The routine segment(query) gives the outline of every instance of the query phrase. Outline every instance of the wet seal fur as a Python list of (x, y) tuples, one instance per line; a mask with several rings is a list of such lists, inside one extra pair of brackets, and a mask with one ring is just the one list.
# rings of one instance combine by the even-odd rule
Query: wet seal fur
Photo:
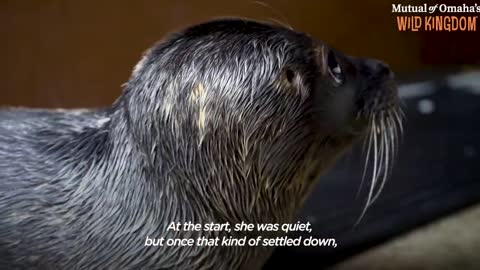
[[(307, 35), (279, 25), (234, 18), (205, 22), (171, 35), (148, 50), (135, 68), (122, 94), (111, 107), (94, 110), (52, 110), (11, 108), (0, 111), (0, 266), (12, 269), (259, 269), (274, 249), (267, 247), (146, 247), (145, 238), (189, 238), (221, 236), (228, 233), (166, 231), (170, 222), (289, 223), (302, 205), (314, 182), (357, 141), (365, 137), (369, 151), (374, 153), (374, 172), (367, 207), (376, 197), (373, 191), (390, 167), (401, 124), (399, 104), (393, 74), (388, 66), (379, 61), (348, 56)], [(261, 232), (250, 232), (248, 236), (267, 235)], [(248, 233), (235, 233), (230, 234), (239, 237)]]

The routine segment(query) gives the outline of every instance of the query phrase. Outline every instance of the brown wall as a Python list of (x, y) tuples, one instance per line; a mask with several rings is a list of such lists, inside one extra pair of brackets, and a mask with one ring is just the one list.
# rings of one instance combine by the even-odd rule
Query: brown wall
[(0, 0), (0, 33), (3, 39), (0, 49), (0, 105), (15, 105), (39, 107), (89, 107), (109, 104), (118, 96), (133, 67), (143, 51), (168, 32), (177, 30), (185, 26), (215, 17), (228, 16), (240, 16), (258, 19), (274, 19), (286, 21), (296, 29), (308, 32), (347, 53), (380, 58), (390, 63), (397, 72), (413, 71), (431, 64), (441, 65), (479, 62), (478, 33), (468, 34), (441, 34), (403, 33), (396, 30), (395, 20), (391, 13), (391, 2), (383, 0), (345, 1), (324, 0), (320, 1), (285, 1), (263, 1), (264, 6), (252, 0), (236, 1), (207, 0), (201, 1), (166, 1), (144, 0), (135, 1), (113, 0), (96, 1), (88, 0)]

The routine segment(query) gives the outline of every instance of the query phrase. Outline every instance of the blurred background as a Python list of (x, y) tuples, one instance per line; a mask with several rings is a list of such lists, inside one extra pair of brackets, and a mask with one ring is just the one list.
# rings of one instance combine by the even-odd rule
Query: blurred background
[[(361, 175), (361, 156), (353, 150), (326, 178), (322, 179), (299, 219), (312, 221), (315, 225), (313, 234), (324, 237), (337, 237), (339, 244), (337, 249), (319, 248), (279, 249), (267, 267), (273, 269), (280, 265), (297, 265), (307, 261), (319, 267), (337, 267), (341, 269), (455, 269), (460, 265), (464, 269), (480, 269), (474, 250), (480, 249), (480, 236), (475, 229), (480, 227), (480, 211), (474, 206), (480, 199), (479, 159), (480, 89), (480, 30), (473, 32), (398, 32), (391, 4), (418, 4), (418, 1), (387, 1), (383, 0), (345, 1), (266, 1), (231, 1), (209, 0), (200, 1), (110, 0), (97, 1), (89, 0), (0, 0), (0, 33), (3, 40), (0, 44), (0, 106), (19, 106), (57, 108), (97, 107), (111, 104), (121, 94), (121, 85), (126, 82), (134, 66), (144, 51), (166, 34), (212, 18), (235, 16), (282, 22), (311, 35), (348, 54), (377, 58), (389, 63), (399, 78), (400, 94), (404, 100), (407, 117), (405, 138), (393, 176), (389, 181), (381, 198), (372, 208), (359, 226), (353, 227), (366, 197), (355, 198)], [(465, 2), (474, 5), (475, 1), (425, 1), (429, 3), (461, 4)]]
[[(349, 54), (379, 58), (389, 63), (397, 73), (413, 72), (434, 66), (450, 67), (478, 64), (480, 60), (478, 46), (480, 39), (478, 32), (452, 32), (448, 33), (404, 32), (397, 31), (395, 18), (391, 11), (392, 1), (377, 0), (355, 1), (293, 1), (281, 0), (260, 2), (251, 0), (231, 1), (214, 0), (194, 1), (172, 1), (150, 0), (127, 1), (123, 0), (21, 0), (0, 0), (0, 32), (4, 41), (0, 43), (2, 64), (0, 68), (0, 79), (2, 83), (1, 104), (48, 107), (58, 107), (97, 106), (109, 104), (120, 94), (120, 85), (126, 81), (133, 67), (145, 50), (167, 33), (216, 17), (239, 16), (265, 20), (277, 20), (288, 24), (298, 30), (306, 32)], [(394, 3), (408, 3), (403, 1)]]

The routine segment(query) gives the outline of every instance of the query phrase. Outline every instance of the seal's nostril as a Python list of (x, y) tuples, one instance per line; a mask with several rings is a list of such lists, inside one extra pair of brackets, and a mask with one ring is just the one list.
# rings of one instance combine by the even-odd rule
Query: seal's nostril
[(389, 77), (389, 78), (393, 77), (393, 73), (390, 67), (390, 66), (383, 62), (378, 60), (377, 60), (372, 59), (368, 61), (367, 64), (373, 74), (384, 77)]

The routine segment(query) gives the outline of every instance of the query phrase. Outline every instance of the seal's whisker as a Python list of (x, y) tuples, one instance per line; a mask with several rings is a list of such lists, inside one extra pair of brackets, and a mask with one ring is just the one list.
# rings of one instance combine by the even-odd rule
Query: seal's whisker
[[(364, 145), (364, 149), (367, 141), (368, 141), (368, 144), (365, 157), (365, 161), (363, 171), (362, 178), (355, 198), (359, 198), (358, 197), (362, 189), (369, 163), (370, 157), (370, 152), (372, 147), (373, 137), (372, 133), (374, 129), (372, 127), (372, 122), (374, 121), (374, 117), (373, 116), (369, 118), (369, 124), (370, 128), (366, 137), (365, 136)], [(363, 149), (362, 152), (366, 152)]]
[(371, 200), (375, 184), (377, 179), (378, 163), (378, 155), (377, 130), (377, 126), (375, 116), (372, 121), (373, 141), (373, 174), (370, 188), (366, 203), (359, 218), (354, 226), (358, 225), (361, 220), (362, 219), (371, 203)]
[[(377, 187), (379, 178), (383, 169), (383, 168), (384, 146), (382, 142), (383, 126), (382, 127), (383, 121), (383, 117), (381, 113), (379, 121), (378, 119), (376, 136), (378, 136), (377, 140), (376, 140), (378, 152), (377, 166), (376, 164), (377, 169), (375, 174), (376, 178), (372, 179), (372, 189), (374, 189)], [(371, 200), (370, 205), (373, 204)], [(373, 192), (372, 195), (373, 197)]]
[(392, 113), (390, 111), (388, 120), (390, 123), (390, 127), (391, 125), (393, 139), (392, 143), (393, 147), (393, 156), (396, 157), (398, 150), (399, 140), (398, 135), (398, 131), (397, 124)]
[(381, 112), (379, 127), (378, 126), (379, 144), (380, 149), (379, 158), (379, 167), (378, 171), (379, 173), (385, 169), (383, 165), (384, 157), (385, 159), (385, 155), (384, 142), (383, 144), (384, 139), (383, 139), (385, 132), (385, 125), (384, 120), (385, 122), (385, 117), (383, 112)]
[(393, 109), (393, 113), (398, 124), (398, 126), (400, 129), (400, 134), (401, 136), (404, 132), (403, 127), (402, 120), (399, 114), (398, 109), (394, 110)]
[(391, 119), (391, 114), (389, 113), (387, 118), (386, 119), (388, 127), (387, 130), (387, 138), (389, 142), (390, 152), (390, 159), (392, 160), (392, 164), (395, 158), (396, 154), (396, 150), (395, 146), (396, 144), (395, 139), (396, 141), (395, 133), (395, 129), (394, 124)]
[(397, 110), (400, 116), (400, 123), (402, 127), (402, 131), (401, 135), (403, 138), (403, 124), (406, 118), (406, 116), (402, 108), (398, 107), (400, 108), (397, 108)]
[(404, 110), (400, 107), (395, 108), (397, 109), (400, 115), (402, 120), (404, 120), (406, 117)]
[(391, 121), (393, 125), (395, 133), (395, 143), (396, 153), (398, 153), (398, 149), (400, 141), (401, 132), (400, 132), (398, 124), (393, 117), (392, 117)]
[(382, 180), (380, 184), (380, 186), (376, 194), (373, 198), (371, 204), (373, 204), (378, 198), (382, 191), (387, 180), (389, 169), (389, 142), (387, 134), (389, 133), (389, 129), (388, 128), (385, 124), (386, 118), (382, 118), (381, 121), (382, 131), (383, 129), (381, 143), (383, 151), (381, 151), (383, 155), (382, 156), (382, 160), (384, 164), (383, 169), (381, 173), (383, 174)]
[(398, 130), (396, 126), (395, 120), (393, 118), (392, 114), (389, 114), (388, 120), (389, 124), (389, 135), (390, 139), (391, 155), (391, 166), (390, 170), (393, 169), (393, 164), (395, 161), (397, 157), (399, 144), (398, 135)]
[[(369, 129), (367, 134), (363, 140), (362, 145), (362, 149), (361, 151), (364, 155), (367, 148), (370, 143), (371, 133), (372, 129), (370, 128)], [(372, 127), (371, 126), (372, 120), (373, 117), (368, 117), (368, 127)], [(357, 117), (361, 117), (359, 116), (357, 115)]]
[(389, 135), (390, 139), (391, 155), (390, 153), (391, 158), (390, 173), (393, 168), (393, 165), (396, 159), (398, 151), (398, 147), (397, 136), (394, 121), (393, 121), (390, 116), (388, 119), (389, 123)]

